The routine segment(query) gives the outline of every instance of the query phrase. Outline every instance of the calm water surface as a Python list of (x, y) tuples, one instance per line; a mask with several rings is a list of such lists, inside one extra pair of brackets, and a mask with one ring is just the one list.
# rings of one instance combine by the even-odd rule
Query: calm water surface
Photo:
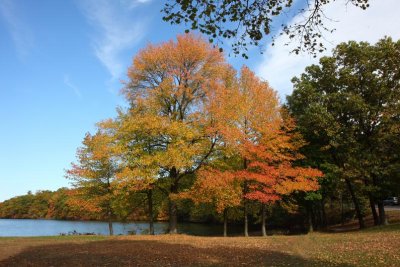
[[(82, 233), (93, 233), (103, 235), (108, 235), (108, 222), (88, 221), (73, 221), (51, 220), (14, 219), (0, 219), (0, 236), (48, 236), (59, 235), (62, 233), (68, 234), (73, 232)], [(178, 232), (181, 233), (193, 235), (208, 236), (217, 236), (222, 234), (222, 226), (220, 225), (199, 224), (191, 223), (182, 223), (178, 225)], [(148, 224), (144, 222), (138, 222), (136, 223), (113, 223), (114, 233), (116, 235), (126, 235), (130, 233), (140, 234), (144, 234), (148, 233)], [(164, 234), (167, 230), (168, 224), (164, 222), (158, 222), (154, 224), (156, 234)]]

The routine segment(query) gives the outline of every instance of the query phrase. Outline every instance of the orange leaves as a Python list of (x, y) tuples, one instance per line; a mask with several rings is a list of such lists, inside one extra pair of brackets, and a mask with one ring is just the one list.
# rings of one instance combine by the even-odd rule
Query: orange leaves
[[(225, 184), (225, 188), (234, 183), (242, 183), (243, 197), (264, 203), (276, 201), (284, 195), (299, 190), (303, 191), (318, 190), (318, 184), (316, 179), (322, 175), (320, 171), (309, 168), (293, 167), (293, 162), (304, 157), (297, 151), (304, 143), (299, 135), (293, 131), (295, 126), (294, 122), (280, 107), (276, 92), (266, 82), (262, 81), (251, 71), (247, 67), (243, 67), (239, 78), (234, 77), (234, 72), (227, 72), (231, 77), (225, 80), (225, 84), (220, 84), (217, 91), (214, 91), (208, 103), (208, 110), (212, 118), (211, 131), (215, 131), (220, 138), (221, 150), (225, 158), (239, 157), (244, 166), (233, 165), (221, 172), (213, 171), (214, 180), (224, 180), (224, 177), (230, 177), (229, 182)], [(212, 195), (216, 193), (215, 189), (211, 189), (209, 185), (214, 185), (218, 182), (212, 182), (212, 178), (208, 174), (207, 179), (203, 178), (203, 183), (196, 186), (203, 186), (202, 190)], [(198, 187), (196, 191), (201, 191)]]
[(239, 206), (242, 198), (242, 191), (239, 183), (234, 179), (235, 177), (229, 172), (223, 172), (213, 169), (204, 169), (198, 172), (197, 179), (190, 191), (182, 192), (179, 197), (192, 199), (196, 203), (213, 203), (218, 213), (223, 212), (225, 208)]
[(85, 198), (87, 197), (80, 194), (78, 194), (76, 190), (74, 191), (70, 191), (73, 192), (69, 197), (67, 201), (67, 204), (71, 207), (78, 210), (94, 213), (98, 213), (102, 211), (101, 206), (98, 204), (103, 202), (103, 200), (97, 197), (89, 199)]
[(100, 129), (95, 135), (86, 134), (82, 147), (78, 149), (77, 154), (78, 163), (71, 163), (71, 169), (66, 171), (66, 177), (72, 180), (75, 189), (69, 199), (69, 205), (79, 209), (95, 213), (101, 213), (106, 214), (106, 211), (110, 209), (113, 198), (113, 180), (117, 168), (114, 156), (114, 150), (113, 137)]
[(223, 57), (217, 50), (212, 48), (209, 44), (200, 37), (190, 34), (186, 34), (177, 37), (177, 42), (171, 41), (157, 45), (149, 45), (138, 53), (128, 71), (129, 80), (124, 91), (128, 99), (135, 105), (151, 105), (150, 109), (157, 110), (156, 115), (162, 115), (181, 120), (185, 119), (189, 114), (195, 112), (190, 107), (195, 106), (200, 107), (210, 88), (210, 85), (220, 78), (221, 74), (227, 67)]
[[(157, 45), (149, 45), (138, 53), (128, 71), (129, 80), (126, 84), (124, 92), (131, 105), (127, 111), (119, 111), (117, 119), (104, 121), (99, 124), (99, 132), (94, 136), (86, 135), (82, 148), (78, 151), (79, 164), (74, 165), (67, 173), (79, 185), (89, 187), (97, 181), (99, 188), (106, 177), (108, 185), (115, 189), (138, 191), (145, 190), (153, 187), (159, 179), (169, 179), (167, 183), (171, 194), (192, 199), (195, 203), (204, 202), (213, 203), (219, 213), (227, 208), (240, 205), (243, 198), (251, 199), (265, 203), (278, 200), (282, 195), (298, 190), (314, 190), (318, 188), (315, 178), (322, 175), (318, 171), (305, 168), (293, 167), (293, 162), (303, 157), (297, 151), (304, 143), (299, 135), (293, 132), (294, 123), (280, 106), (277, 94), (266, 82), (261, 80), (247, 67), (242, 68), (239, 77), (234, 69), (226, 63), (221, 53), (200, 37), (188, 33), (177, 37), (177, 41), (171, 41)], [(189, 191), (179, 192), (181, 178), (189, 174), (196, 174), (197, 180)]]
[(267, 204), (268, 203), (274, 202), (281, 199), (281, 196), (273, 192), (267, 187), (263, 187), (263, 188), (255, 190), (253, 187), (252, 189), (249, 193), (245, 194), (245, 198), (251, 200), (257, 201), (261, 203)]
[(317, 179), (323, 176), (322, 172), (316, 169), (308, 168), (283, 166), (279, 169), (281, 169), (282, 176), (286, 177), (286, 179), (282, 179), (278, 186), (276, 188), (276, 192), (282, 195), (291, 193), (295, 191), (315, 191), (319, 189), (319, 185)]
[(240, 78), (235, 78), (234, 73), (229, 73), (234, 77), (226, 78), (225, 86), (220, 86), (210, 99), (208, 108), (213, 120), (213, 127), (223, 138), (224, 142), (234, 149), (239, 149), (243, 155), (249, 151), (245, 147), (251, 147), (251, 144), (260, 142), (262, 138), (266, 139), (275, 135), (279, 130), (282, 121), (280, 117), (278, 100), (275, 91), (270, 88), (267, 83), (262, 81), (253, 74), (247, 67), (242, 67)]

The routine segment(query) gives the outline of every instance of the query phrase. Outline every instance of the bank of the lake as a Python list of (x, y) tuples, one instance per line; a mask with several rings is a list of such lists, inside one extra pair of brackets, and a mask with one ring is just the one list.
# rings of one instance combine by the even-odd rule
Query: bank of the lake
[(398, 252), (400, 245), (400, 225), (393, 225), (386, 227), (376, 227), (362, 231), (343, 233), (316, 233), (307, 235), (254, 237), (247, 238), (241, 237), (198, 237), (185, 235), (131, 236), (72, 236), (13, 238), (0, 238), (0, 266), (325, 266), (400, 266), (400, 256)]
[[(75, 221), (32, 219), (0, 219), (0, 236), (53, 236), (63, 234), (82, 233), (92, 233), (96, 235), (108, 235), (108, 223), (99, 221)], [(180, 223), (178, 226), (178, 232), (184, 234), (202, 236), (218, 236), (222, 235), (222, 225), (195, 223)], [(114, 222), (113, 225), (115, 235), (139, 235), (148, 233), (148, 223), (144, 222), (130, 222), (128, 223)], [(154, 222), (155, 234), (162, 234), (167, 233), (168, 223), (164, 222)], [(232, 226), (230, 229), (231, 233), (235, 234), (240, 233), (241, 229), (237, 226)]]

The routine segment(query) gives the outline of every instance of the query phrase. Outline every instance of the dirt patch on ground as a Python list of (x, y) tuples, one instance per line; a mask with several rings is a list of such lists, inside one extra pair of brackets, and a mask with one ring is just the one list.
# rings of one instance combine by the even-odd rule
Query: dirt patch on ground
[[(314, 261), (284, 252), (278, 251), (279, 247), (283, 247), (284, 243), (277, 245), (259, 238), (251, 238), (247, 240), (243, 238), (207, 238), (186, 236), (182, 235), (172, 236), (164, 236), (116, 237), (98, 241), (92, 240), (79, 241), (57, 240), (35, 240), (23, 246), (21, 241), (13, 247), (0, 250), (3, 259), (0, 263), (0, 266), (249, 266), (280, 266), (284, 265), (313, 266), (323, 264), (323, 261)], [(7, 245), (13, 244), (9, 241)]]
[[(347, 222), (343, 224), (339, 224), (333, 225), (328, 227), (328, 230), (334, 232), (340, 232), (355, 231), (359, 230), (359, 224), (358, 220), (354, 219), (353, 221)], [(387, 219), (390, 224), (399, 224), (400, 222), (400, 210), (388, 210), (390, 211), (386, 211), (386, 215)], [(371, 215), (364, 217), (364, 223), (367, 228), (374, 227), (374, 221), (372, 215)]]

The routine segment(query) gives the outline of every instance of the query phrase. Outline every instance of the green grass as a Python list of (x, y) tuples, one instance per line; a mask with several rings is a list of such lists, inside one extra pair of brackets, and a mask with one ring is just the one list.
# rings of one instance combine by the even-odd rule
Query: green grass
[(89, 241), (93, 240), (94, 241), (105, 240), (111, 237), (107, 236), (97, 235), (67, 235), (65, 236), (42, 236), (22, 237), (0, 237), (0, 243), (1, 241), (10, 240), (22, 240), (20, 241), (29, 240), (50, 240), (71, 241)]
[(400, 223), (395, 223), (397, 224), (392, 224), (384, 226), (376, 226), (364, 229), (360, 231), (361, 233), (366, 232), (364, 233), (375, 232), (387, 232), (396, 231), (400, 231)]

